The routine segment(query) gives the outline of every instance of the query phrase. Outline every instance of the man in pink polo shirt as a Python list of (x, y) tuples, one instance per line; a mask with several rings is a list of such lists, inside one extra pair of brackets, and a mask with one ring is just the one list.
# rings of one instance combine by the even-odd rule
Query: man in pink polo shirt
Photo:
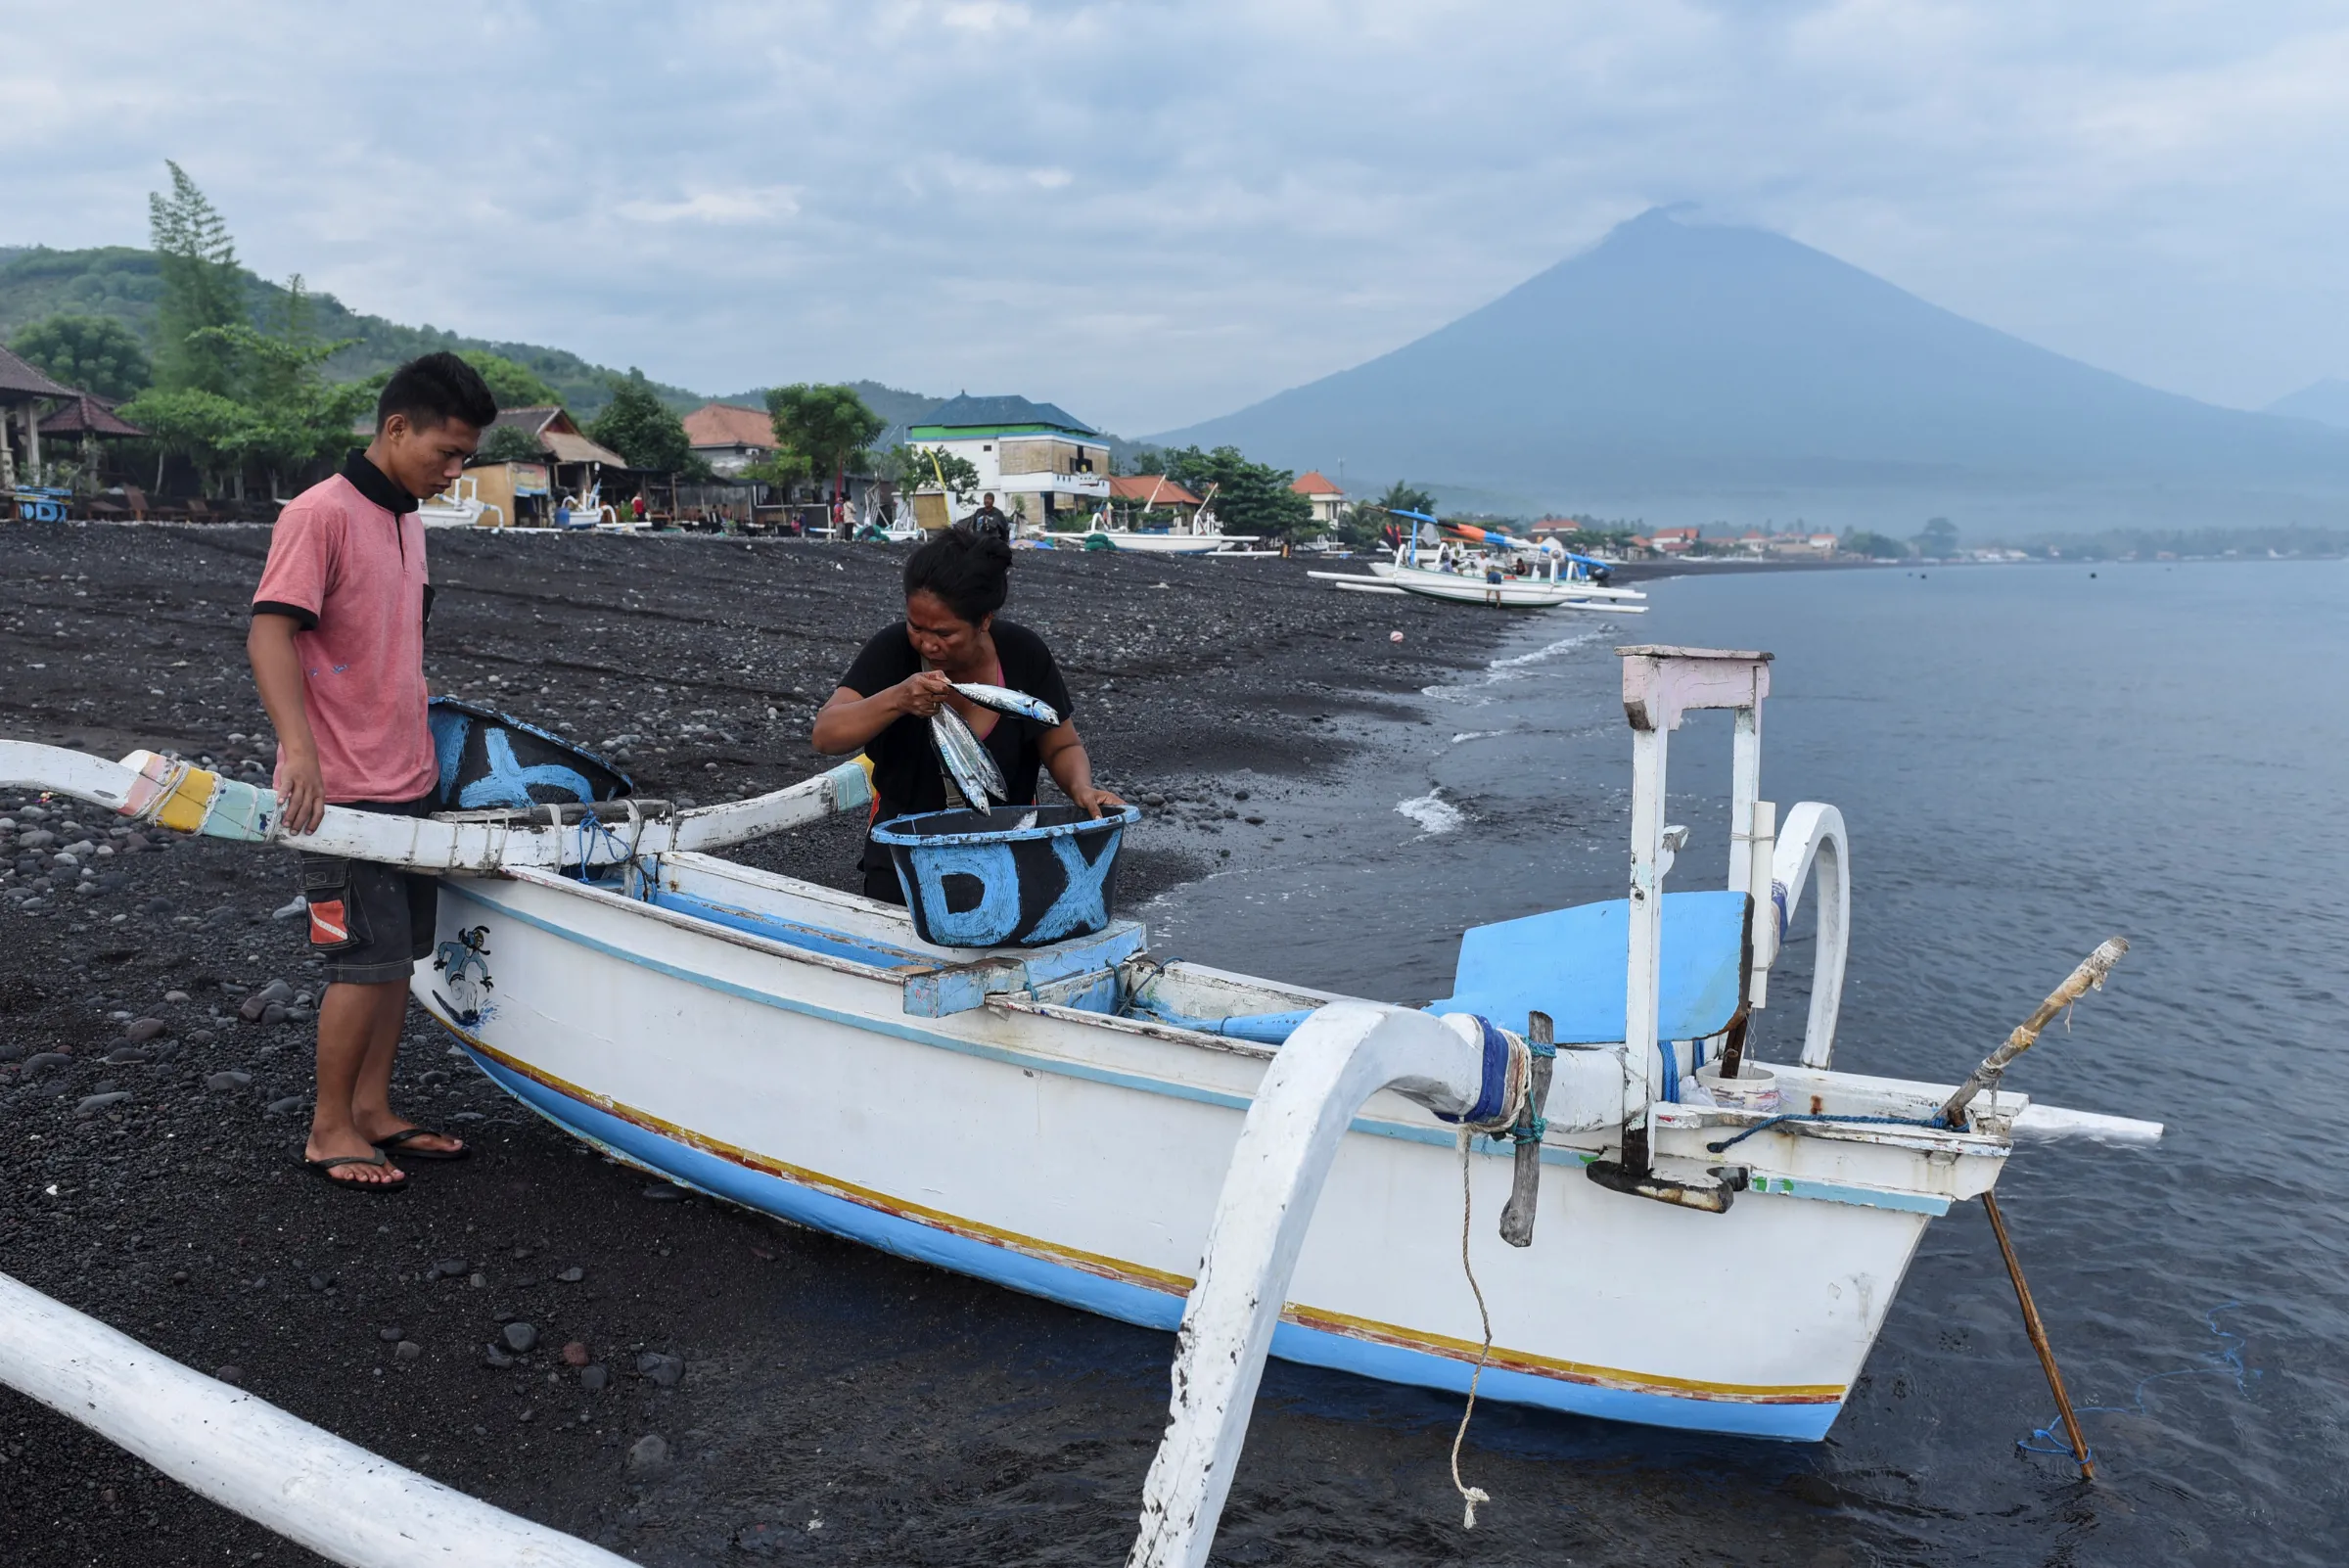
[[(439, 351), (399, 367), (379, 397), (376, 436), (339, 474), (306, 490), (283, 510), (254, 599), (247, 648), (258, 690), (280, 741), (274, 781), (283, 828), (296, 835), (315, 830), (326, 805), (413, 816), (432, 810), (438, 772), (429, 727), (422, 637), (432, 596), (418, 503), (455, 481), (496, 413), (494, 399), (476, 370), (452, 353)], [(303, 1163), (340, 1187), (379, 1194), (402, 1190), (406, 1177), (387, 1156), (451, 1161), (468, 1153), (462, 1141), (407, 1123), (388, 1103), (413, 965), (433, 950), (437, 880), (386, 865), (304, 853), (300, 859), (313, 951), (327, 959), (316, 1054), (318, 1091)]]

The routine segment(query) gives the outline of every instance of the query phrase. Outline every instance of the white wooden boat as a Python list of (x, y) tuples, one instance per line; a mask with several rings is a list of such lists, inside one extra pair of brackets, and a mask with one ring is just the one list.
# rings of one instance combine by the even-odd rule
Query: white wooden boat
[[(1540, 1235), (1524, 1248), (1478, 1228), (1472, 1255), (1493, 1320), (1484, 1397), (1627, 1421), (1784, 1440), (1823, 1438), (1854, 1385), (1930, 1220), (1992, 1188), (2019, 1140), (2036, 1135), (2150, 1140), (2157, 1125), (2044, 1108), (2007, 1092), (1929, 1126), (1953, 1088), (1831, 1068), (1848, 927), (1847, 843), (1832, 806), (1796, 806), (1781, 838), (1758, 788), (1767, 655), (1626, 649), (1625, 699), (1635, 737), (1632, 898), (1466, 932), (1453, 995), (1423, 1013), (1155, 957), (1136, 922), (1038, 948), (970, 952), (918, 942), (902, 909), (729, 862), (708, 851), (866, 803), (870, 788), (855, 762), (772, 795), (688, 812), (622, 802), (412, 820), (332, 809), (314, 835), (281, 835), (269, 793), (142, 753), (118, 764), (46, 747), (0, 741), (0, 777), (86, 799), (167, 828), (360, 854), (444, 872), (438, 950), (415, 974), (414, 994), (495, 1083), (555, 1124), (615, 1156), (736, 1203), (1071, 1306), (1164, 1329), (1214, 1305), (1202, 1269), (1276, 1221), (1290, 1239), (1261, 1259), (1262, 1353), (1399, 1382), (1462, 1391), (1479, 1361), (1479, 1317), (1459, 1271), (1461, 1154), (1441, 1112), (1514, 1106), (1466, 1155), (1480, 1215), (1516, 1193)], [(1687, 1101), (1682, 1079), (1721, 1054), (1766, 998), (1779, 936), (1816, 876), (1819, 966), (1801, 1062), (1772, 1069), (1790, 1117)], [(1663, 824), (1666, 742), (1687, 709), (1736, 710), (1729, 889), (1663, 894), (1683, 831)], [(1271, 1209), (1250, 1142), (1269, 1138), (1304, 1172)], [(1528, 1045), (1537, 1009), (1554, 1022), (1554, 1079), (1530, 1093)], [(1296, 1079), (1313, 1062), (1342, 1061), (1298, 1122)], [(1236, 1349), (1222, 1397), (1244, 1414), (1255, 1377)], [(1178, 1376), (1177, 1414), (1207, 1385)]]
[(582, 494), (564, 496), (556, 510), (557, 528), (581, 530), (619, 526), (618, 516), (611, 504), (601, 502), (599, 484)]
[(1258, 554), (1229, 547), (1258, 542), (1262, 536), (1224, 533), (1213, 507), (1215, 487), (1211, 485), (1204, 501), (1189, 520), (1165, 530), (1139, 530), (1115, 524), (1106, 503), (1083, 532), (1043, 532), (1038, 536), (1055, 547), (1108, 549), (1151, 555)]
[(1644, 595), (1635, 590), (1611, 589), (1574, 578), (1549, 576), (1519, 576), (1486, 571), (1483, 567), (1422, 567), (1400, 562), (1371, 562), (1372, 577), (1357, 574), (1312, 571), (1308, 576), (1349, 592), (1393, 595), (1409, 594), (1448, 601), (1512, 609), (1563, 609), (1630, 614), (1645, 613)]
[(1227, 552), (1228, 545), (1254, 542), (1261, 536), (1188, 531), (1159, 531), (1097, 527), (1082, 532), (1047, 532), (1041, 536), (1061, 548), (1107, 548), (1128, 553), (1163, 555), (1199, 555)]
[(417, 511), (420, 519), (427, 528), (472, 527), (505, 527), (506, 521), (502, 508), (480, 499), (477, 479), (467, 476), (461, 478), (446, 490), (422, 502)]

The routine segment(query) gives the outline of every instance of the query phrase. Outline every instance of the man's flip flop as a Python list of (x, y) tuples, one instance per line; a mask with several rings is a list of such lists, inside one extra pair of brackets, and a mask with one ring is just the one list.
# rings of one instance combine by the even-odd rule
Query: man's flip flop
[(362, 1166), (383, 1167), (390, 1163), (381, 1153), (371, 1157), (347, 1156), (301, 1160), (302, 1167), (337, 1188), (381, 1193), (397, 1192), (405, 1189), (407, 1183), (404, 1175), (398, 1179), (390, 1181), (370, 1181), (336, 1177), (332, 1173), (339, 1168), (346, 1166)]
[(437, 1150), (418, 1147), (404, 1147), (412, 1140), (424, 1137), (449, 1137), (453, 1135), (421, 1127), (411, 1127), (381, 1139), (373, 1140), (374, 1147), (387, 1153), (396, 1151), (404, 1158), (421, 1161), (459, 1161), (469, 1156), (471, 1147), (462, 1143), (454, 1150)]

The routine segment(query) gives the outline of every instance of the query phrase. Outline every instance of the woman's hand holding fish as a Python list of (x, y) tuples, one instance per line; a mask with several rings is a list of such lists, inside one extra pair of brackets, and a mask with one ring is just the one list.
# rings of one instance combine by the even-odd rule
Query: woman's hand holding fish
[(900, 682), (892, 690), (898, 705), (903, 713), (916, 716), (929, 717), (936, 715), (953, 689), (953, 684), (943, 671), (922, 669)]

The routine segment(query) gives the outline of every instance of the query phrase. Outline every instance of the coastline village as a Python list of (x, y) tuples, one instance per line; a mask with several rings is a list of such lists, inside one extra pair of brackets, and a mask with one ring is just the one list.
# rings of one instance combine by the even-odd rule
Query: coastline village
[[(655, 430), (652, 441), (609, 419), (583, 425), (557, 401), (506, 405), (463, 479), (435, 505), (436, 521), (486, 527), (665, 529), (822, 537), (904, 538), (969, 513), (990, 493), (1028, 539), (1066, 538), (1099, 528), (1192, 530), (1204, 510), (1291, 545), (1332, 550), (1376, 542), (1393, 511), (1433, 506), (1432, 496), (1400, 484), (1378, 498), (1355, 496), (1323, 473), (1264, 470), (1228, 448), (1121, 460), (1110, 437), (1055, 404), (1016, 395), (955, 395), (905, 422), (886, 423), (849, 386), (784, 388), (765, 408), (714, 399), (680, 416), (622, 386), (610, 408)], [(118, 400), (62, 381), (17, 351), (0, 346), (0, 491), (24, 521), (270, 522), (277, 508), (240, 464), (225, 494), (207, 493), (217, 473), (190, 443), (135, 424)], [(1835, 557), (1845, 541), (1826, 531), (1715, 533), (1691, 526), (1640, 531), (1580, 518), (1537, 518), (1523, 532), (1613, 559), (1822, 560)], [(832, 452), (798, 450), (843, 437), (806, 427), (825, 420), (856, 444)], [(311, 474), (271, 471), (272, 485), (298, 488)], [(811, 457), (837, 457), (833, 474), (811, 478)], [(351, 426), (352, 444), (365, 440), (364, 417)]]
[[(1255, 461), (1235, 448), (1163, 450), (1120, 439), (1055, 403), (1009, 392), (931, 398), (877, 385), (794, 385), (700, 403), (632, 370), (624, 378), (553, 350), (497, 350), (351, 314), (294, 279), (268, 285), (240, 266), (223, 218), (176, 165), (169, 190), (152, 198), (149, 252), (16, 253), (0, 266), (0, 283), (21, 291), (0, 355), (0, 515), (26, 521), (273, 522), (279, 506), (363, 444), (389, 362), (430, 346), (452, 346), (484, 375), (500, 410), (462, 478), (426, 508), (433, 524), (523, 529), (686, 530), (753, 535), (908, 541), (993, 501), (1022, 544), (1104, 548), (1104, 535), (1217, 534), (1266, 553), (1376, 551), (1431, 534), (1437, 495), (1400, 481), (1371, 495), (1346, 484), (1341, 460), (1300, 472)], [(1580, 516), (1503, 517), (1448, 510), (1444, 519), (1523, 546), (1575, 551), (1610, 562), (1654, 559), (1811, 562), (1843, 557), (1956, 557), (1955, 535), (1910, 543), (1865, 532), (1641, 526)]]
[[(972, 512), (990, 494), (1032, 541), (1102, 529), (1194, 529), (1203, 510), (1292, 544), (1337, 550), (1382, 537), (1389, 510), (1432, 507), (1433, 496), (1398, 484), (1380, 497), (1356, 497), (1318, 469), (1297, 474), (1254, 466), (1234, 451), (1140, 454), (1159, 462), (1121, 462), (1108, 436), (1048, 400), (959, 394), (903, 423), (884, 423), (851, 388), (786, 388), (767, 409), (713, 400), (680, 416), (622, 389), (614, 405), (637, 425), (675, 425), (646, 444), (634, 432), (582, 425), (557, 401), (505, 406), (465, 475), (435, 506), (436, 520), (500, 529), (677, 529), (813, 537), (903, 537)], [(201, 454), (127, 418), (119, 401), (55, 378), (22, 354), (0, 346), (0, 489), (24, 521), (271, 521), (281, 502), (265, 500), (240, 464), (226, 496), (211, 492)], [(1590, 519), (1543, 516), (1524, 530), (1535, 540), (1561, 540), (1608, 559), (1832, 559), (1842, 541), (1830, 532), (1747, 530), (1727, 538), (1696, 529), (1606, 529)], [(805, 403), (814, 403), (856, 446), (824, 454), (804, 422)], [(807, 474), (814, 455), (836, 455), (837, 469), (818, 480)], [(298, 488), (311, 474), (269, 473), (274, 484)], [(364, 417), (353, 424), (349, 441), (364, 444)]]

